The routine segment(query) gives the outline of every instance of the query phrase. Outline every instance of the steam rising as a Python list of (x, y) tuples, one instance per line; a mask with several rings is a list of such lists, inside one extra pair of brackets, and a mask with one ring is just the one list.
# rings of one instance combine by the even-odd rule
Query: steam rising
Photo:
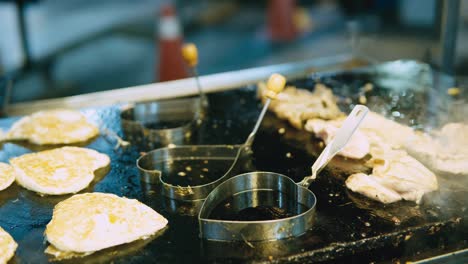
[[(368, 105), (370, 109), (382, 114), (388, 118), (409, 126), (417, 130), (413, 137), (407, 139), (404, 149), (436, 174), (439, 184), (439, 190), (425, 196), (424, 204), (439, 208), (438, 212), (448, 216), (459, 216), (466, 213), (468, 201), (468, 105), (466, 101), (467, 95), (466, 89), (454, 87), (447, 84), (443, 84), (434, 79), (432, 83), (419, 82), (430, 79), (430, 71), (424, 73), (423, 77), (413, 79), (413, 83), (420, 83), (422, 90), (398, 87), (394, 85), (384, 85), (388, 93), (378, 94), (368, 93)], [(403, 135), (393, 135), (398, 137)]]

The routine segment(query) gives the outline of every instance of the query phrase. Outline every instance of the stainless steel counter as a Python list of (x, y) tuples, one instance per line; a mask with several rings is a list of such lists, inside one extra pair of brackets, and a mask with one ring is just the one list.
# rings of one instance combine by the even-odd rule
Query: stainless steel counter
[[(111, 105), (120, 103), (149, 101), (173, 98), (193, 95), (197, 93), (196, 82), (191, 78), (173, 81), (149, 84), (105, 91), (60, 98), (43, 100), (12, 104), (6, 107), (4, 112), (8, 115), (12, 116), (29, 114), (36, 111), (53, 108), (82, 108)], [(368, 64), (366, 60), (354, 57), (346, 54), (330, 57), (326, 57), (315, 60), (274, 65), (229, 72), (208, 75), (200, 77), (200, 81), (205, 92), (210, 93), (234, 89), (250, 84), (267, 79), (272, 73), (280, 73), (290, 78), (294, 77), (303, 76), (309, 73), (348, 69), (358, 65)]]

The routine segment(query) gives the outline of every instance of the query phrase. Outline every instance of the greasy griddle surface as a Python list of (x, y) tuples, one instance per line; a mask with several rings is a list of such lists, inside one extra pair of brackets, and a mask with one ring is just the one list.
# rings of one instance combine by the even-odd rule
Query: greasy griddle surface
[[(431, 194), (432, 199), (419, 207), (412, 203), (402, 202), (386, 206), (373, 202), (359, 195), (351, 193), (344, 188), (344, 180), (351, 171), (366, 170), (362, 163), (341, 159), (335, 159), (310, 187), (317, 196), (317, 225), (301, 237), (277, 242), (257, 243), (228, 243), (202, 242), (198, 237), (198, 222), (190, 205), (177, 205), (172, 201), (161, 197), (154, 186), (141, 184), (135, 162), (142, 150), (133, 148), (124, 153), (113, 151), (113, 144), (100, 136), (86, 146), (109, 155), (112, 161), (110, 172), (103, 178), (95, 182), (85, 191), (106, 192), (137, 199), (144, 202), (155, 209), (169, 220), (169, 226), (153, 238), (105, 250), (84, 258), (66, 261), (66, 263), (92, 263), (111, 262), (118, 263), (233, 262), (245, 260), (298, 262), (337, 259), (351, 255), (364, 260), (388, 260), (436, 250), (442, 251), (446, 247), (466, 247), (466, 192), (451, 196), (444, 192)], [(70, 196), (41, 197), (14, 184), (5, 191), (0, 192), (0, 225), (13, 236), (19, 245), (13, 263), (45, 263), (49, 261), (43, 251), (47, 247), (43, 235), (46, 225), (50, 220), (54, 205)], [(310, 172), (310, 166), (320, 150), (319, 142), (309, 134), (297, 130), (268, 113), (260, 130), (254, 145), (253, 163), (257, 169), (283, 173), (298, 181)], [(198, 144), (237, 144), (243, 142), (252, 128), (260, 110), (260, 103), (255, 99), (255, 87), (247, 87), (238, 90), (209, 95), (210, 107), (209, 118), (192, 138), (192, 142)], [(312, 88), (315, 81), (320, 80), (334, 86), (336, 93), (354, 95), (361, 85), (368, 81), (376, 82), (378, 75), (366, 73), (316, 76), (295, 82), (302, 87)], [(104, 120), (103, 125), (121, 135), (118, 107), (85, 110), (87, 115)], [(427, 100), (425, 94), (405, 96), (398, 110), (410, 117), (422, 123), (418, 118), (427, 118), (418, 107)], [(11, 158), (31, 151), (26, 144), (5, 143), (0, 152), (0, 160), (6, 162)], [(388, 100), (395, 95), (378, 86), (372, 93), (376, 100)], [(0, 119), (0, 127), (6, 131), (16, 119)], [(279, 128), (285, 128), (285, 133), (278, 133)], [(442, 203), (448, 199), (451, 203)]]

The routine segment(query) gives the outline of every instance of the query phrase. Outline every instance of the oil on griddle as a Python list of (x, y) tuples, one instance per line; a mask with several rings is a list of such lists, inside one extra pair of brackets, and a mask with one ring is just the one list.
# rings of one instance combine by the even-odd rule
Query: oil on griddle
[[(238, 194), (223, 201), (214, 208), (209, 217), (210, 219), (240, 221), (250, 221), (273, 220), (291, 217), (303, 213), (309, 209), (308, 207), (296, 201), (296, 200), (286, 193), (272, 190), (264, 190), (260, 191), (243, 192)], [(253, 204), (255, 200), (261, 201), (262, 205), (255, 205)]]
[(154, 163), (155, 169), (161, 171), (164, 176), (165, 181), (169, 184), (176, 186), (193, 186), (207, 184), (218, 179), (226, 173), (234, 162), (235, 158), (217, 159), (210, 160), (204, 159), (178, 159)]
[[(142, 151), (134, 146), (126, 152), (114, 152), (113, 145), (100, 136), (87, 146), (109, 155), (112, 161), (110, 172), (103, 178), (96, 181), (85, 191), (107, 192), (141, 200), (170, 220), (168, 228), (150, 240), (117, 247), (82, 258), (69, 260), (64, 263), (97, 263), (101, 262), (132, 263), (156, 262), (161, 263), (226, 262), (236, 262), (244, 260), (291, 262), (298, 263), (350, 259), (350, 255), (365, 262), (408, 258), (417, 254), (433, 253), (467, 246), (466, 209), (466, 192), (461, 191), (452, 197), (441, 191), (427, 198), (421, 206), (410, 203), (401, 202), (391, 205), (382, 205), (345, 190), (344, 181), (347, 172), (366, 170), (362, 163), (336, 158), (310, 187), (318, 197), (316, 227), (299, 237), (275, 242), (255, 243), (222, 243), (202, 241), (198, 238), (198, 223), (195, 214), (181, 214), (173, 209), (175, 202), (161, 196), (156, 186), (141, 184), (135, 162)], [(46, 247), (43, 237), (44, 227), (50, 220), (53, 206), (67, 197), (42, 197), (14, 185), (0, 193), (0, 225), (15, 238), (20, 245), (13, 262), (22, 263), (46, 263), (51, 261), (43, 252)], [(252, 162), (257, 169), (283, 173), (297, 182), (310, 172), (310, 167), (321, 148), (319, 142), (310, 134), (296, 130), (270, 114), (264, 121), (254, 144)], [(316, 75), (291, 83), (299, 87), (312, 88), (315, 81), (319, 80), (333, 87), (337, 94), (356, 102), (355, 92), (367, 82), (375, 84), (374, 90), (367, 95), (368, 104), (375, 103), (375, 111), (384, 112), (415, 126), (422, 124), (431, 113), (423, 111), (422, 106), (426, 99), (424, 92), (396, 91), (385, 90), (386, 78), (407, 78), (408, 83), (420, 83), (424, 72), (415, 77), (393, 76), (388, 77), (377, 71), (372, 71), (361, 73), (329, 74), (325, 76)], [(242, 89), (209, 95), (210, 111), (208, 117), (191, 140), (195, 144), (240, 144), (246, 138), (260, 111), (260, 103), (255, 98), (255, 86), (250, 86)], [(121, 135), (118, 107), (104, 107), (89, 112), (105, 121), (103, 125)], [(6, 142), (0, 152), (0, 161), (32, 151), (22, 146)], [(0, 119), (0, 128), (7, 129), (13, 123), (14, 119)], [(268, 208), (267, 212), (282, 217), (279, 213)], [(349, 110), (344, 102), (342, 110)], [(277, 194), (269, 195), (273, 200)]]

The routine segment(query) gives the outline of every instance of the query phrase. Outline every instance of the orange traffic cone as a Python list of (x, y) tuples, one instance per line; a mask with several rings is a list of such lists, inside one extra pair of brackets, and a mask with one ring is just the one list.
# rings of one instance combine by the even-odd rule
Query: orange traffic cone
[(268, 19), (269, 33), (272, 40), (279, 41), (288, 41), (292, 40), (296, 37), (297, 33), (294, 22), (294, 13), (296, 6), (296, 0), (270, 0), (268, 8)]
[(159, 24), (159, 81), (166, 81), (184, 78), (188, 77), (188, 76), (181, 52), (182, 44), (182, 34), (181, 26), (176, 16), (176, 12), (172, 5), (163, 5), (161, 10)]

